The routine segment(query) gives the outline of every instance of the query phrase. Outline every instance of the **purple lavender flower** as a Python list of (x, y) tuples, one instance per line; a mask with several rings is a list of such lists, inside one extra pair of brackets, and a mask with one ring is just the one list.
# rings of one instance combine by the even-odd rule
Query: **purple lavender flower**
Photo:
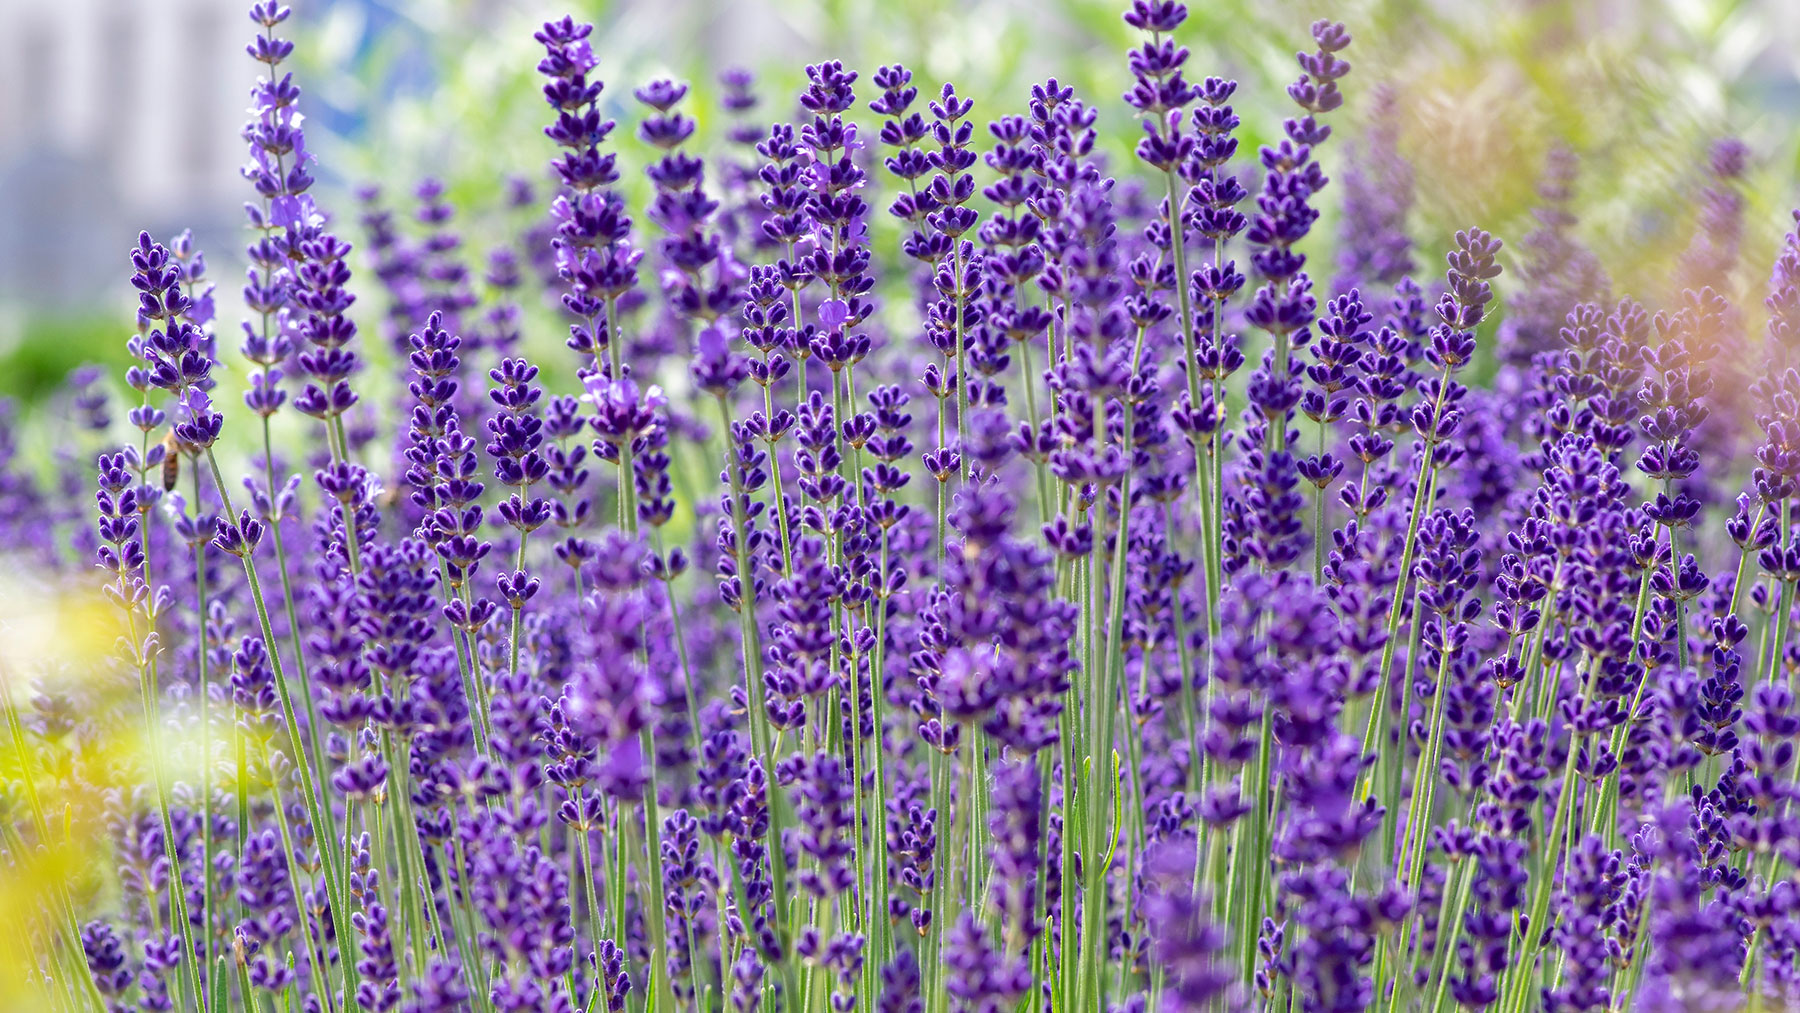
[[(537, 31), (554, 181), (545, 216), (526, 175), (494, 186), (492, 213), (428, 178), (404, 214), (360, 192), (368, 278), (314, 185), (281, 5), (257, 1), (251, 118), (244, 376), (220, 366), (207, 262), (189, 234), (133, 246), (127, 448), (101, 440), (113, 414), (99, 373), (82, 369), (49, 401), (73, 426), (38, 476), (39, 420), (0, 408), (0, 528), (56, 595), (97, 587), (119, 607), (120, 649), (78, 681), (28, 660), (12, 716), (21, 798), (3, 836), (17, 861), (95, 823), (106, 853), (28, 943), (57, 1004), (126, 1011), (289, 1004), (305, 1011), (600, 1010), (1073, 1010), (1646, 1008), (1800, 997), (1794, 618), (1800, 561), (1791, 512), (1800, 484), (1800, 233), (1776, 251), (1755, 384), (1739, 263), (1749, 259), (1747, 148), (1714, 148), (1678, 298), (1612, 302), (1598, 261), (1577, 243), (1573, 150), (1555, 136), (1510, 307), (1496, 305), (1501, 241), (1479, 228), (1457, 233), (1439, 288), (1410, 279), (1413, 170), (1399, 154), (1399, 84), (1376, 88), (1339, 192), (1321, 158), (1346, 96), (1348, 28), (1319, 21), (1287, 95), (1300, 108), (1240, 179), (1238, 84), (1194, 71), (1189, 9), (1173, 0), (1124, 4), (1136, 43), (1116, 76), (1133, 117), (1117, 125), (1055, 77), (981, 117), (958, 85), (824, 60), (806, 68), (797, 124), (762, 124), (749, 72), (718, 74), (718, 90), (655, 79), (614, 105), (595, 73), (615, 34), (562, 17)], [(540, 280), (569, 321), (573, 369), (534, 357), (529, 293)], [(356, 340), (371, 284), (388, 295), (383, 332), (406, 380), (387, 388)], [(247, 502), (232, 503), (227, 475), (242, 451), (213, 395), (241, 380), (252, 424)], [(181, 760), (115, 772), (107, 751), (141, 717), (151, 749)], [(106, 772), (122, 781), (92, 811), (41, 804)], [(642, 222), (629, 213), (620, 159), (645, 167)], [(1338, 275), (1323, 306), (1312, 273), (1322, 256)], [(1341, 191), (1339, 235), (1313, 234)], [(1119, 127), (1138, 157), (1108, 161)], [(284, 424), (289, 403), (323, 425)]]
[(562, 303), (579, 321), (571, 326), (570, 348), (586, 358), (584, 366), (620, 379), (622, 330), (615, 316), (617, 300), (636, 286), (636, 266), (642, 254), (628, 245), (632, 222), (624, 210), (622, 198), (607, 188), (618, 181), (614, 153), (601, 154), (600, 147), (617, 124), (601, 115), (598, 102), (605, 84), (588, 78), (598, 63), (587, 40), (593, 28), (567, 17), (548, 23), (534, 36), (547, 50), (537, 70), (548, 79), (542, 90), (557, 119), (544, 133), (564, 151), (551, 165), (568, 193), (558, 195), (550, 205), (557, 232), (554, 244), (559, 275), (569, 287)]

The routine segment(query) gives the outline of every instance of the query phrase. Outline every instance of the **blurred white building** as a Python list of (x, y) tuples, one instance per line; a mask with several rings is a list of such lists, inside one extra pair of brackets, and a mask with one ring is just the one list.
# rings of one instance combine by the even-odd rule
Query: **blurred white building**
[[(98, 297), (124, 306), (128, 248), (141, 228), (162, 239), (190, 227), (212, 266), (212, 278), (230, 297), (243, 241), (241, 205), (252, 195), (237, 170), (247, 157), (239, 134), (260, 66), (249, 59), (244, 46), (258, 29), (246, 16), (251, 0), (0, 0), (0, 347), (14, 334), (21, 310), (81, 310)], [(318, 57), (321, 32), (332, 36), (332, 63), (355, 60), (360, 46), (383, 31), (455, 30), (473, 39), (502, 21), (528, 40), (531, 23), (593, 4), (569, 0), (284, 0), (296, 9), (285, 36), (306, 35), (313, 52), (298, 55), (285, 69), (298, 70), (313, 149), (325, 148), (332, 130), (355, 130), (366, 111), (357, 82), (339, 81), (333, 109), (316, 66), (306, 67), (306, 56)], [(693, 54), (732, 48), (758, 53), (769, 39), (793, 41), (771, 13), (782, 0), (620, 0), (606, 5), (614, 45), (650, 52), (673, 37), (694, 41)], [(435, 71), (421, 45), (401, 62), (427, 78)], [(323, 186), (339, 183), (328, 164), (317, 169)]]
[(256, 68), (242, 51), (252, 29), (244, 0), (0, 0), (0, 302), (70, 305), (92, 298), (126, 273), (124, 251), (140, 226), (164, 235), (189, 225), (217, 243), (235, 240), (234, 215), (244, 186), (235, 169), (242, 160), (238, 135)]

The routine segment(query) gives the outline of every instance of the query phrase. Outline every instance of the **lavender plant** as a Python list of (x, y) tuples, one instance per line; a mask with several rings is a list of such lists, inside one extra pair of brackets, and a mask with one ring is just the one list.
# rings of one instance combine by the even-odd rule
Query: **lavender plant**
[[(658, 79), (632, 91), (645, 116), (615, 135), (593, 27), (565, 17), (538, 31), (546, 114), (551, 191), (543, 221), (492, 253), (477, 285), (442, 186), (421, 183), (415, 237), (367, 190), (360, 255), (315, 198), (283, 6), (258, 0), (249, 55), (267, 68), (252, 95), (243, 361), (222, 361), (204, 259), (186, 234), (129, 251), (139, 304), (122, 445), (91, 371), (71, 379), (95, 458), (93, 514), (72, 519), (0, 443), (7, 544), (105, 595), (119, 641), (102, 674), (136, 709), (6, 682), (7, 786), (0, 853), (18, 876), (74, 832), (39, 794), (95, 775), (103, 738), (139, 727), (150, 748), (93, 820), (118, 872), (103, 889), (46, 891), (27, 934), (31, 977), (57, 1010), (476, 1011), (1376, 1011), (1787, 1008), (1800, 1004), (1794, 594), (1800, 578), (1800, 212), (1760, 307), (1735, 304), (1724, 281), (1740, 251), (1742, 146), (1721, 145), (1680, 297), (1596, 303), (1608, 284), (1574, 238), (1574, 153), (1556, 149), (1514, 317), (1499, 298), (1505, 248), (1478, 226), (1443, 239), (1444, 276), (1418, 278), (1405, 224), (1412, 174), (1396, 150), (1391, 90), (1370, 88), (1376, 125), (1348, 187), (1328, 302), (1312, 277), (1334, 125), (1358, 98), (1345, 25), (1314, 23), (1275, 142), (1240, 152), (1232, 80), (1189, 80), (1188, 10), (1172, 0), (1133, 0), (1124, 21), (1143, 36), (1118, 70), (1143, 134), (1129, 164), (1096, 153), (1096, 107), (1053, 78), (998, 116), (902, 67), (807, 66), (799, 123), (762, 123), (752, 77), (727, 74), (728, 150), (705, 151), (685, 84)], [(519, 307), (540, 296), (566, 319), (566, 350), (550, 352)], [(397, 357), (363, 354), (370, 292)], [(242, 413), (213, 401), (224, 372), (247, 376)], [(652, 183), (634, 221), (624, 167)], [(879, 198), (905, 234), (891, 245), (873, 217)], [(1743, 365), (1761, 320), (1760, 368)]]

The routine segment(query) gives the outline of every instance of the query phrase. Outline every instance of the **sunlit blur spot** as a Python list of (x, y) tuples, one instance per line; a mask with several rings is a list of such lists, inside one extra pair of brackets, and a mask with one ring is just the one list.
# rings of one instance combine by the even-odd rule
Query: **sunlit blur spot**
[[(0, 1013), (62, 1008), (71, 987), (82, 990), (86, 964), (78, 948), (78, 911), (92, 910), (92, 899), (118, 890), (115, 870), (93, 857), (112, 853), (107, 826), (108, 808), (152, 782), (137, 672), (127, 670), (117, 646), (127, 629), (116, 605), (89, 587), (64, 586), (10, 562), (0, 562), (0, 691), (5, 720), (0, 725), (0, 849)], [(198, 739), (171, 728), (163, 732), (164, 776), (171, 778), (198, 766)], [(38, 722), (41, 699), (64, 702), (69, 719), (102, 733), (82, 735), (43, 729)]]
[(63, 674), (77, 678), (97, 673), (97, 663), (114, 652), (121, 627), (118, 609), (96, 592), (50, 586), (12, 568), (0, 568), (0, 663), (10, 672), (27, 672), (54, 658)]

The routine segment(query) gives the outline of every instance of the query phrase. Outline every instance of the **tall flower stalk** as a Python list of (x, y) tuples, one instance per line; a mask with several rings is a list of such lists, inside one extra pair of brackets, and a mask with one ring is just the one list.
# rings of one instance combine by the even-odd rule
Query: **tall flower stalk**
[[(1800, 477), (1800, 238), (1780, 248), (1761, 313), (1730, 295), (1745, 246), (1742, 146), (1717, 146), (1682, 295), (1599, 304), (1607, 283), (1579, 243), (1573, 149), (1553, 148), (1516, 312), (1501, 311), (1501, 240), (1477, 227), (1455, 233), (1441, 284), (1415, 280), (1405, 214), (1415, 177), (1398, 156), (1399, 89), (1347, 93), (1349, 28), (1315, 23), (1278, 137), (1244, 161), (1235, 82), (1194, 74), (1189, 10), (1171, 0), (1135, 0), (1123, 18), (1140, 36), (1121, 69), (1137, 159), (1107, 161), (1102, 110), (1057, 78), (983, 116), (953, 83), (922, 86), (905, 66), (808, 65), (795, 124), (758, 122), (748, 74), (722, 77), (729, 129), (715, 132), (698, 88), (658, 78), (614, 105), (596, 74), (611, 36), (569, 16), (537, 31), (554, 190), (546, 223), (504, 240), (480, 287), (458, 251), (487, 218), (428, 179), (411, 226), (367, 200), (361, 214), (403, 382), (390, 400), (358, 338), (368, 280), (315, 191), (282, 6), (256, 3), (250, 156), (243, 419), (213, 401), (222, 381), (204, 258), (188, 237), (134, 245), (130, 443), (98, 458), (88, 547), (102, 573), (55, 572), (112, 600), (123, 637), (93, 686), (6, 679), (5, 719), (20, 816), (0, 815), (0, 856), (20, 870), (83, 822), (95, 824), (105, 888), (48, 894), (27, 945), (70, 1010), (988, 1013), (1001, 1010), (1584, 1010), (1800, 1002), (1800, 907), (1794, 904), (1799, 552), (1792, 507)], [(1, 531), (71, 526), (0, 430)], [(1330, 116), (1366, 100), (1376, 112), (1352, 186), (1328, 187)], [(45, 796), (112, 768), (129, 783), (62, 821)], [(561, 308), (574, 363), (540, 360), (532, 297)], [(96, 447), (107, 407), (90, 370), (65, 395)], [(1764, 376), (1734, 405), (1731, 361), (1761, 322)], [(103, 744), (140, 725), (153, 756), (141, 770), (113, 763)], [(1343, 272), (1326, 300), (1308, 271), (1323, 253)], [(1349, 236), (1314, 230), (1341, 189)], [(900, 225), (896, 249), (871, 215), (879, 202)], [(1753, 420), (1755, 449), (1733, 456), (1735, 426)], [(643, 170), (642, 225), (626, 205)]]

